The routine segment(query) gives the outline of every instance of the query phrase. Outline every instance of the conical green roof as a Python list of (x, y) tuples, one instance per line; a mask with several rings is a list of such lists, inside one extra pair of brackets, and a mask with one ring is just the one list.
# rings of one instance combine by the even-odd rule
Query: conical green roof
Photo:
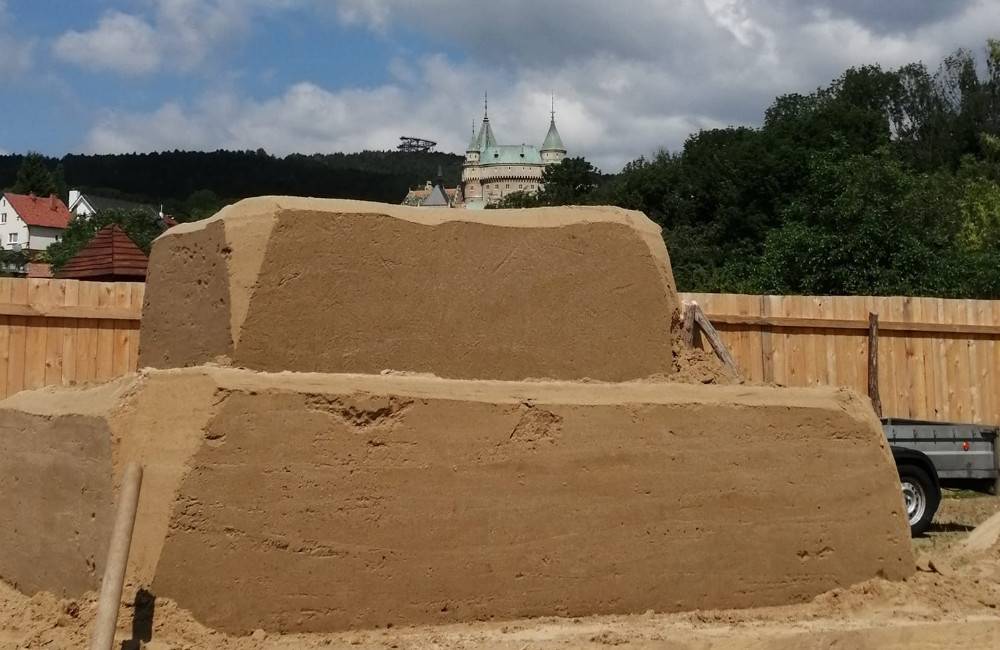
[(479, 139), (475, 132), (475, 121), (473, 121), (473, 126), (471, 139), (467, 148), (466, 152), (472, 152), (481, 151), (481, 148), (479, 144)]
[(554, 117), (550, 123), (549, 129), (541, 147), (539, 151), (555, 151), (566, 152), (566, 150), (556, 127)]
[(478, 150), (482, 151), (489, 148), (493, 148), (497, 146), (497, 141), (492, 130), (489, 119), (488, 117), (484, 117), (477, 140), (478, 142)]

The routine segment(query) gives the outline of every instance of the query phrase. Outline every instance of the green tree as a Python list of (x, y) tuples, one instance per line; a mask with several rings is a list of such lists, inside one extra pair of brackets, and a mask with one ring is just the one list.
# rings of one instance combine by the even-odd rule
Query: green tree
[(210, 217), (225, 205), (224, 201), (220, 199), (216, 193), (207, 189), (202, 189), (196, 191), (189, 195), (185, 202), (185, 210), (189, 220), (198, 220)]
[(515, 191), (503, 197), (498, 203), (486, 205), (487, 209), (533, 208), (542, 205), (540, 197), (535, 193), (523, 191)]
[(20, 194), (34, 194), (38, 196), (47, 196), (57, 193), (58, 189), (52, 174), (46, 166), (45, 160), (41, 154), (34, 152), (30, 152), (24, 157), (18, 170), (14, 184), (11, 188), (12, 192)]
[(60, 241), (50, 245), (46, 251), (54, 271), (58, 271), (89, 242), (98, 231), (110, 224), (118, 224), (139, 248), (148, 254), (153, 240), (163, 232), (165, 228), (158, 216), (142, 210), (133, 211), (109, 210), (99, 212), (89, 217), (77, 216), (72, 218)]
[(544, 171), (542, 179), (543, 187), (539, 194), (541, 205), (564, 205), (578, 203), (587, 203), (587, 198), (598, 185), (600, 178), (600, 171), (583, 157), (566, 158), (560, 163), (547, 166)]

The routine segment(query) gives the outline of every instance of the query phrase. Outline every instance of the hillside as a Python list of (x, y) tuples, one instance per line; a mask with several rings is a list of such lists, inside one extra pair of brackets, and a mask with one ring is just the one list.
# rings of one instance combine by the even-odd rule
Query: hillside
[[(112, 155), (67, 155), (60, 159), (47, 157), (45, 163), (53, 172), (61, 168), (66, 187), (156, 204), (162, 203), (171, 212), (182, 217), (199, 217), (223, 204), (250, 196), (273, 194), (350, 198), (399, 203), (409, 187), (433, 178), (440, 165), (448, 183), (458, 184), (463, 157), (445, 153), (406, 153), (391, 151), (305, 155), (274, 156), (259, 151), (172, 152)], [(0, 156), (0, 187), (11, 187), (23, 157), (19, 155)]]

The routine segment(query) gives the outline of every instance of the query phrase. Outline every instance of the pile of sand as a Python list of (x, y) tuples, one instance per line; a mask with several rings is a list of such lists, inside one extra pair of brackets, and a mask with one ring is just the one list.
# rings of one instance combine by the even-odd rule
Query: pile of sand
[[(945, 574), (922, 571), (898, 583), (877, 578), (848, 588), (832, 590), (800, 605), (740, 610), (704, 610), (690, 613), (524, 619), (507, 621), (407, 627), (327, 634), (276, 634), (259, 630), (243, 636), (226, 635), (205, 627), (169, 599), (157, 598), (152, 607), (144, 601), (137, 610), (131, 603), (121, 607), (119, 639), (148, 642), (151, 650), (179, 650), (189, 648), (218, 648), (222, 650), (283, 650), (337, 647), (381, 648), (497, 648), (515, 650), (539, 647), (599, 647), (611, 645), (700, 650), (741, 650), (745, 648), (853, 647), (913, 649), (955, 647), (996, 647), (1000, 640), (1000, 543), (984, 551), (962, 558), (943, 552), (935, 558), (943, 565), (954, 566)], [(85, 646), (95, 610), (92, 592), (78, 599), (60, 599), (43, 592), (29, 598), (0, 582), (0, 648), (76, 648)]]

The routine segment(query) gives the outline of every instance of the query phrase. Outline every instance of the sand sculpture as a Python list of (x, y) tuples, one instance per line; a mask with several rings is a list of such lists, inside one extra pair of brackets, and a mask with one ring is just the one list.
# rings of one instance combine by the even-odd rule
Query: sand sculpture
[[(227, 632), (328, 630), (475, 619), (759, 606), (803, 601), (823, 591), (878, 576), (902, 579), (914, 565), (894, 465), (869, 404), (842, 390), (670, 383), (678, 301), (657, 227), (639, 213), (600, 208), (475, 213), (411, 209), (358, 202), (263, 198), (237, 203), (210, 220), (172, 230), (155, 243), (142, 328), (142, 373), (100, 386), (22, 392), (0, 404), (0, 517), (18, 524), (0, 532), (0, 577), (24, 590), (70, 593), (97, 586), (116, 480), (128, 460), (143, 463), (145, 476), (129, 567), (130, 580), (175, 601), (204, 623)], [(62, 477), (49, 483), (28, 481), (40, 470)]]
[(670, 371), (672, 318), (679, 305), (660, 229), (641, 214), (613, 208), (551, 208), (534, 211), (487, 211), (423, 210), (359, 202), (261, 198), (240, 202), (209, 221), (179, 226), (164, 235), (153, 250), (143, 322), (140, 365), (160, 368), (189, 366), (216, 360), (255, 370), (377, 373), (384, 369), (432, 373), (442, 377), (522, 380), (527, 377), (621, 381)]

